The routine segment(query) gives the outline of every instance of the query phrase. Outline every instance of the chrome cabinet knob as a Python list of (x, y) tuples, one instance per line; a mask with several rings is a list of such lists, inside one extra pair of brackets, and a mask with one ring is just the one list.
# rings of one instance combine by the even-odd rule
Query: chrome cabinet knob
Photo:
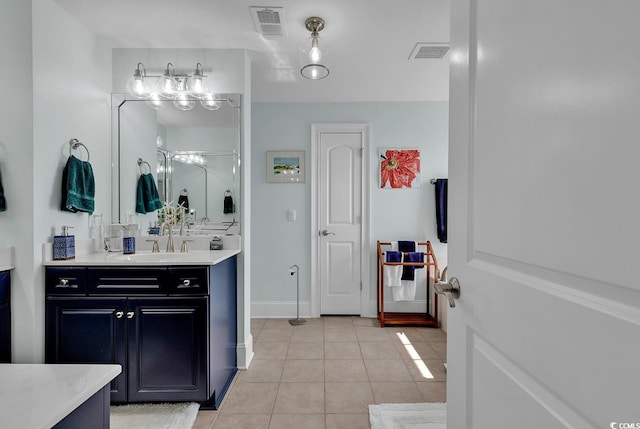
[(133, 318), (135, 313), (133, 311), (129, 311), (128, 313), (127, 311), (127, 317), (128, 319), (132, 319)]
[(59, 282), (59, 285), (62, 286), (68, 286), (69, 284), (69, 280), (66, 278), (61, 278)]
[(185, 286), (190, 286), (191, 282), (190, 279), (184, 279), (183, 284)]
[(117, 311), (116, 313), (116, 317), (117, 319), (121, 319), (124, 315), (124, 312), (122, 311)]

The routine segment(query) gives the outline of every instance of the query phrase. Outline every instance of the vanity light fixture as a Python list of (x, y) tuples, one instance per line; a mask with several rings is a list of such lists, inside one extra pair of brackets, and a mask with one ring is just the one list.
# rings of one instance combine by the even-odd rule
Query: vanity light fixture
[(322, 62), (323, 56), (319, 46), (319, 32), (323, 30), (325, 26), (325, 22), (324, 19), (317, 17), (310, 17), (305, 22), (305, 28), (311, 32), (310, 43), (303, 51), (304, 56), (303, 63), (304, 64), (300, 71), (303, 77), (313, 80), (323, 79), (329, 75), (329, 69)]
[(166, 101), (172, 101), (177, 108), (183, 110), (191, 110), (195, 105), (196, 101), (200, 101), (204, 108), (210, 110), (217, 110), (220, 106), (222, 101), (211, 89), (208, 78), (205, 74), (201, 63), (197, 63), (193, 74), (177, 74), (172, 63), (168, 63), (162, 75), (147, 75), (144, 63), (138, 63), (133, 75), (127, 82), (127, 90), (133, 97), (145, 100), (150, 107), (157, 109), (164, 107)]

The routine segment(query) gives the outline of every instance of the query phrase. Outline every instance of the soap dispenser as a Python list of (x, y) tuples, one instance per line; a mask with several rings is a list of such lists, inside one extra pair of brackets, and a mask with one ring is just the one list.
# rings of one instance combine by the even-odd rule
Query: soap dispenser
[(66, 226), (62, 226), (62, 235), (54, 236), (53, 241), (53, 260), (64, 260), (71, 259), (75, 258), (75, 236), (68, 233), (69, 228), (74, 228), (64, 225)]

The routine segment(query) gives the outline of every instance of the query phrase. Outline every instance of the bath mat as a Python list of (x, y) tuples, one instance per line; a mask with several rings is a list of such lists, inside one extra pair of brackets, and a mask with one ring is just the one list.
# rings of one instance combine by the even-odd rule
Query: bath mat
[(369, 405), (369, 414), (371, 429), (446, 429), (446, 403), (416, 403), (414, 404), (391, 404)]
[(111, 406), (110, 413), (110, 429), (191, 429), (196, 419), (199, 408), (199, 404), (195, 403), (160, 403), (158, 404), (135, 404), (115, 406)]

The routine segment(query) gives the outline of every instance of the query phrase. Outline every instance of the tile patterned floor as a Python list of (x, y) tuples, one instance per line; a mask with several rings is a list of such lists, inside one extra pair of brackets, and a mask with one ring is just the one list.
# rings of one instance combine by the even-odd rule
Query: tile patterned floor
[(255, 356), (249, 369), (238, 373), (219, 410), (199, 412), (193, 429), (370, 429), (367, 405), (381, 403), (446, 402), (446, 375), (444, 365), (446, 358), (446, 335), (441, 329), (406, 327), (380, 327), (376, 319), (353, 317), (324, 317), (308, 320), (305, 325), (292, 327), (286, 319), (252, 319), (252, 331)]

